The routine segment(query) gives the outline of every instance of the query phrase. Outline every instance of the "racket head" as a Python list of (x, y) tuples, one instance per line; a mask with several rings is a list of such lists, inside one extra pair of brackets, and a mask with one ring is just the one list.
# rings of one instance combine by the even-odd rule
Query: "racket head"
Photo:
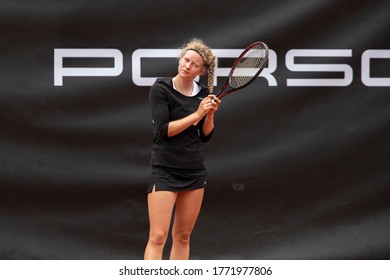
[[(245, 87), (254, 81), (265, 67), (268, 61), (268, 46), (263, 42), (255, 42), (248, 46), (235, 61), (231, 69), (227, 80), (225, 84), (216, 97), (221, 98), (230, 93), (237, 90)], [(230, 86), (229, 90), (226, 90), (227, 86)]]

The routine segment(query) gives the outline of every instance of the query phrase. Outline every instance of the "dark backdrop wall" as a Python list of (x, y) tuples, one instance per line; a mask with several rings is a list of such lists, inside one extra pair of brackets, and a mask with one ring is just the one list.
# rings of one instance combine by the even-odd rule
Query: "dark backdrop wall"
[(390, 187), (389, 183), (390, 103), (390, 1), (322, 0), (249, 1), (123, 1), (1, 0), (0, 5), (0, 150), (0, 259), (142, 259), (148, 233), (146, 194), (152, 133), (148, 102), (150, 81), (159, 76), (174, 76), (176, 69), (175, 51), (192, 36), (201, 38), (220, 54), (216, 90), (223, 84), (223, 68), (228, 68), (232, 60), (227, 58), (254, 41), (265, 41), (271, 49), (270, 65), (256, 82), (241, 92), (227, 97), (218, 112), (215, 138), (205, 147), (206, 163), (209, 171), (208, 186), (201, 214), (192, 238), (192, 259), (382, 259), (390, 257)]

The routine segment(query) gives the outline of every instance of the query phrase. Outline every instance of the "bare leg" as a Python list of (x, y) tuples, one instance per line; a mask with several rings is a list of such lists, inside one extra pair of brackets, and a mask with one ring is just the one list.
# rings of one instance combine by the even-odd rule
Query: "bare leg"
[(177, 197), (177, 193), (173, 192), (165, 191), (160, 191), (156, 192), (154, 188), (152, 192), (148, 194), (148, 209), (150, 226), (149, 239), (145, 250), (144, 257), (145, 260), (150, 259), (159, 260), (157, 259), (162, 259), (163, 251), (167, 238), (174, 205)]
[(204, 188), (195, 190), (180, 192), (177, 197), (176, 204), (174, 222), (172, 233), (173, 242), (171, 251), (170, 255), (170, 259), (175, 260), (184, 260), (189, 259), (190, 247), (190, 236), (195, 225), (197, 218), (199, 214), (203, 198), (204, 192)]

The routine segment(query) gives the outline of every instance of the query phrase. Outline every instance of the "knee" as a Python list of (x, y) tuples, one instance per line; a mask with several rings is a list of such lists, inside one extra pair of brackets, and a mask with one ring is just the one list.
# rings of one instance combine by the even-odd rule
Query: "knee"
[(160, 246), (164, 246), (167, 239), (167, 232), (163, 231), (153, 231), (155, 232), (151, 232), (149, 238), (149, 242), (153, 245), (158, 247)]
[(190, 231), (175, 231), (173, 232), (172, 233), (172, 238), (174, 242), (177, 242), (181, 244), (186, 245), (190, 243), (190, 239), (191, 233)]

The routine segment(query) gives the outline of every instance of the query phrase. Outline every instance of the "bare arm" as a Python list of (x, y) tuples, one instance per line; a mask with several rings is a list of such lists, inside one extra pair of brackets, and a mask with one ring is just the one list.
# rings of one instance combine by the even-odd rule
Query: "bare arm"
[[(195, 123), (199, 122), (202, 118), (208, 114), (210, 110), (214, 110), (215, 106), (216, 105), (212, 103), (212, 99), (209, 97), (207, 97), (203, 99), (199, 105), (198, 110), (193, 113), (181, 119), (169, 122), (168, 127), (168, 137), (171, 137), (176, 135), (182, 132), (189, 127)], [(210, 133), (213, 127), (213, 118), (205, 117), (209, 119), (207, 127), (212, 126), (210, 131), (208, 132)], [(205, 126), (203, 126), (204, 130)]]
[(215, 95), (209, 95), (209, 96), (211, 100), (211, 108), (207, 113), (205, 121), (203, 125), (203, 132), (205, 136), (207, 136), (213, 131), (214, 127), (214, 115), (215, 113), (218, 109), (218, 107), (221, 102), (220, 98), (219, 100)]

